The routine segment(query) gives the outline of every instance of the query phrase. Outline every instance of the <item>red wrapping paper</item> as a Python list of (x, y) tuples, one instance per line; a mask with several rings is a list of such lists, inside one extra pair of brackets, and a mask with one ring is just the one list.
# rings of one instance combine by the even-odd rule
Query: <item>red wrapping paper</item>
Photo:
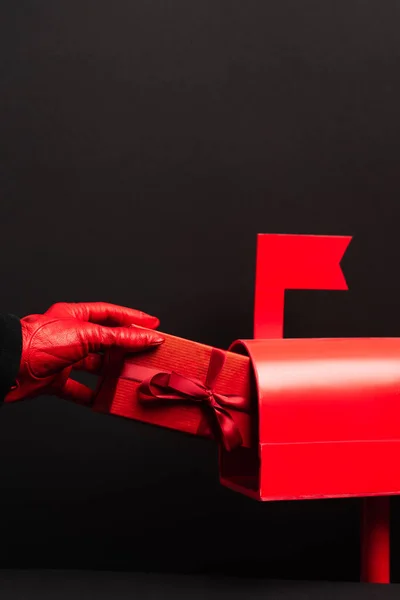
[(251, 447), (255, 438), (256, 425), (251, 417), (252, 409), (256, 410), (256, 400), (253, 394), (253, 376), (251, 363), (248, 357), (162, 333), (166, 340), (160, 347), (138, 354), (125, 355), (118, 349), (111, 350), (105, 354), (105, 375), (100, 382), (92, 410), (138, 421), (216, 440), (229, 450), (239, 446)]

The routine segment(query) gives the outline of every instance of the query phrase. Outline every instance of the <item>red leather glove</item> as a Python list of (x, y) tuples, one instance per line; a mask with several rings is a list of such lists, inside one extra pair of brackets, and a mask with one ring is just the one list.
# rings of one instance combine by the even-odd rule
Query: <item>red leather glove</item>
[(43, 314), (30, 315), (21, 320), (23, 342), (20, 369), (16, 383), (5, 398), (5, 403), (30, 398), (42, 394), (51, 394), (81, 403), (88, 403), (92, 400), (94, 391), (69, 377), (72, 369), (83, 370), (101, 375), (102, 363), (102, 352), (108, 348), (117, 346), (130, 352), (140, 351), (163, 343), (163, 338), (151, 329), (158, 327), (159, 323), (157, 318), (135, 310), (104, 303), (57, 303)]

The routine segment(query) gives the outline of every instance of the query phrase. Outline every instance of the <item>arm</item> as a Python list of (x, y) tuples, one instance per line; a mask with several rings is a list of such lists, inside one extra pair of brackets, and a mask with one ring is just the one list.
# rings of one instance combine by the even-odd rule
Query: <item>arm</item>
[(21, 322), (19, 318), (10, 314), (0, 314), (0, 403), (2, 403), (5, 397), (13, 385), (17, 377), (19, 371), (22, 351), (22, 335)]

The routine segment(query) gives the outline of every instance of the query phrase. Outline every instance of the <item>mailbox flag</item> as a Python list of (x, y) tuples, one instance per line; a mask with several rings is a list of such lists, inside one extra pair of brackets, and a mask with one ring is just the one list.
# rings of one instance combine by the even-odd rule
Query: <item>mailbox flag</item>
[(284, 308), (284, 300), (285, 290), (305, 289), (312, 290), (347, 290), (348, 287), (340, 265), (343, 256), (352, 238), (348, 236), (336, 236), (262, 234), (258, 236), (256, 272), (254, 326), (254, 338), (283, 338)]

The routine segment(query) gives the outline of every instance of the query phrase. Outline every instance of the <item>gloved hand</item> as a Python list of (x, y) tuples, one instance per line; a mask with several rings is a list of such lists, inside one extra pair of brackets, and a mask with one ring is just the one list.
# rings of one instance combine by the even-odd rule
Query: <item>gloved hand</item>
[(92, 400), (94, 391), (69, 377), (72, 369), (83, 370), (101, 375), (102, 363), (102, 352), (111, 347), (119, 347), (129, 352), (136, 352), (163, 343), (163, 338), (156, 332), (150, 330), (160, 325), (157, 318), (135, 310), (104, 303), (57, 303), (43, 314), (30, 315), (21, 320), (23, 344), (20, 368), (16, 383), (4, 399), (6, 403), (36, 396), (42, 394), (51, 394), (81, 403), (88, 403)]

